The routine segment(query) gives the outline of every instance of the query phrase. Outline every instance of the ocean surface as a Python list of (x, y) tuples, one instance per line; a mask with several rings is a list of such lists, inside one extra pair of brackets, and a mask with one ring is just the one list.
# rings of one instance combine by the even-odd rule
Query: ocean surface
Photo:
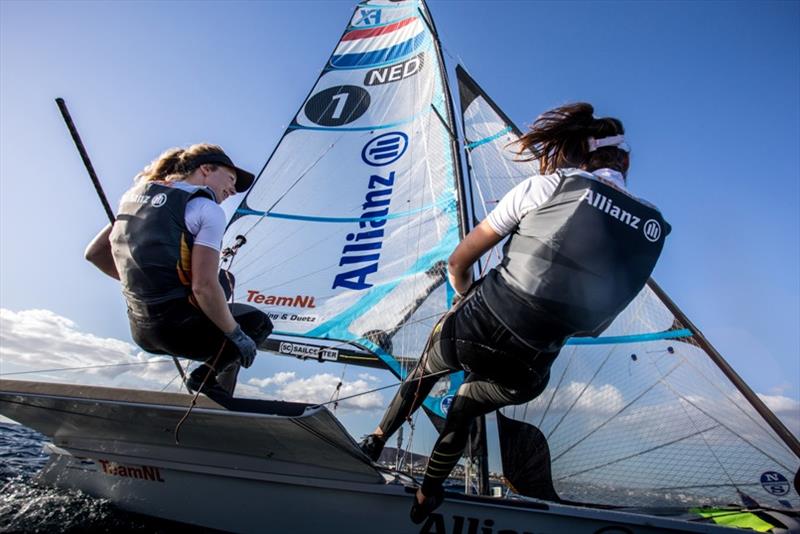
[[(34, 480), (37, 473), (46, 463), (47, 455), (43, 450), (46, 437), (22, 425), (0, 423), (0, 533), (35, 533), (132, 532), (162, 533), (185, 532), (188, 526), (121, 511), (105, 500), (95, 498), (76, 490), (57, 489), (39, 485)], [(201, 529), (190, 527), (194, 533)]]

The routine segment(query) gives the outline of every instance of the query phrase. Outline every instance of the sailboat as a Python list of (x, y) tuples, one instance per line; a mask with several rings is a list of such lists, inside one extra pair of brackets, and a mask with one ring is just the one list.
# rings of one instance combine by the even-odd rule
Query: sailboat
[[(318, 531), (506, 534), (529, 532), (725, 532), (729, 526), (798, 533), (800, 444), (740, 379), (656, 283), (652, 281), (600, 338), (572, 338), (554, 366), (547, 391), (529, 404), (504, 409), (496, 415), (506, 494), (500, 497), (453, 493), (421, 526), (412, 525), (407, 516), (416, 481), (409, 475), (371, 463), (327, 405), (237, 398), (219, 402), (203, 397), (184, 419), (192, 397), (182, 394), (76, 385), (0, 380), (0, 413), (49, 436), (50, 460), (38, 478), (45, 483), (78, 489), (105, 498), (124, 509), (205, 527), (231, 531)], [(534, 163), (521, 161), (507, 148), (521, 133), (463, 68), (456, 68), (460, 106), (457, 116), (434, 22), (423, 0), (369, 0), (358, 4), (333, 54), (231, 221), (225, 235), (222, 266), (237, 278), (233, 300), (257, 306), (270, 315), (276, 330), (260, 349), (271, 353), (334, 364), (382, 368), (402, 380), (420, 356), (431, 328), (453, 300), (445, 275), (446, 259), (457, 243), (510, 187), (538, 171)], [(448, 376), (423, 405), (434, 423), (446, 416), (449, 401), (463, 378), (459, 373)], [(481, 260), (482, 273), (500, 259), (495, 250)], [(461, 167), (460, 144), (465, 150), (466, 169)]]

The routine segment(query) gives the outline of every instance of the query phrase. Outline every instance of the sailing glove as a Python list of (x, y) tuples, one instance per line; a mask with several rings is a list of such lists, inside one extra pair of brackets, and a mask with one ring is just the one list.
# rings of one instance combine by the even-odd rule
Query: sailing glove
[(239, 324), (236, 327), (232, 332), (225, 334), (228, 340), (236, 346), (240, 354), (240, 363), (245, 368), (249, 368), (252, 364), (256, 355), (256, 345), (253, 339), (243, 332)]

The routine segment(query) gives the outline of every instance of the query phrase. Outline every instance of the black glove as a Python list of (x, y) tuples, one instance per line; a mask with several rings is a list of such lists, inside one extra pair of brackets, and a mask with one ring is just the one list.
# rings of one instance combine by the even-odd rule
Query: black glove
[(240, 354), (240, 363), (245, 368), (249, 368), (252, 364), (256, 355), (256, 344), (249, 336), (242, 331), (241, 327), (237, 324), (236, 328), (232, 332), (225, 334), (228, 340), (236, 346)]

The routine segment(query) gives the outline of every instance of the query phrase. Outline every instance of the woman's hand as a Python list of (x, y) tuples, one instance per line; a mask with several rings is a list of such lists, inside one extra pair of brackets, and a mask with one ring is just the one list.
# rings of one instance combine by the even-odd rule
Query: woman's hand
[(448, 275), (450, 283), (457, 293), (457, 297), (462, 296), (469, 288), (472, 282), (472, 265), (484, 254), (500, 241), (503, 237), (495, 232), (485, 219), (469, 233), (459, 244), (448, 259)]

